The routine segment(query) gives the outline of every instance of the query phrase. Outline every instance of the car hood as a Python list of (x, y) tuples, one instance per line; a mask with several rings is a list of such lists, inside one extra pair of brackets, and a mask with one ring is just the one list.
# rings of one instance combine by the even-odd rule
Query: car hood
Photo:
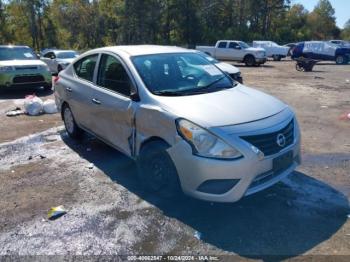
[(56, 59), (58, 63), (72, 63), (73, 62), (75, 58), (62, 59), (60, 58), (61, 59)]
[(0, 61), (0, 66), (25, 66), (42, 65), (46, 65), (45, 63), (40, 60), (8, 60), (4, 61)]
[(241, 71), (236, 67), (230, 64), (222, 62), (215, 64), (218, 68), (225, 72), (229, 74), (235, 74)]
[(288, 106), (276, 98), (251, 88), (239, 84), (233, 88), (211, 93), (196, 95), (173, 97), (157, 96), (157, 100), (163, 109), (172, 113), (179, 117), (185, 118), (198, 124), (204, 127), (211, 127), (240, 124), (250, 122), (265, 118), (276, 114), (285, 109)]

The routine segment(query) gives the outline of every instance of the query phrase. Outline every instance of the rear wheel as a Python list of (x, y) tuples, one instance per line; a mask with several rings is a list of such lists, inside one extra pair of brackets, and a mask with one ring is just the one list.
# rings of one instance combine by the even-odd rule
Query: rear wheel
[(339, 64), (337, 65), (342, 64), (346, 64), (347, 62), (347, 60), (345, 56), (339, 55), (336, 57), (336, 64)]
[(81, 137), (83, 133), (83, 130), (79, 128), (74, 119), (73, 114), (69, 106), (68, 105), (64, 105), (62, 109), (62, 115), (65, 127), (68, 134), (71, 138), (77, 139)]
[(274, 55), (272, 56), (274, 61), (281, 61), (281, 56), (279, 55)]
[(247, 66), (254, 66), (256, 64), (255, 57), (251, 55), (247, 55), (244, 60), (244, 62), (246, 65)]
[(52, 83), (48, 84), (44, 86), (44, 90), (48, 91), (52, 91), (52, 84), (50, 84)]
[(166, 150), (170, 147), (164, 142), (162, 141), (153, 141), (148, 143), (141, 149), (139, 157), (137, 161), (139, 179), (147, 190), (156, 193), (162, 197), (171, 198), (177, 195), (181, 194), (181, 189), (176, 168), (169, 155)]

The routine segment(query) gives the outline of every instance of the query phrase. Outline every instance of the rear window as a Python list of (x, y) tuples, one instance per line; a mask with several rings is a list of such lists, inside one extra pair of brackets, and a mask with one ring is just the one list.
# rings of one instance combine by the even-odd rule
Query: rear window
[(221, 42), (218, 44), (218, 48), (226, 48), (227, 44), (227, 42)]
[(96, 64), (98, 56), (96, 53), (95, 55), (91, 55), (83, 58), (77, 61), (74, 65), (75, 72), (78, 77), (86, 80), (92, 82), (93, 80), (94, 71)]

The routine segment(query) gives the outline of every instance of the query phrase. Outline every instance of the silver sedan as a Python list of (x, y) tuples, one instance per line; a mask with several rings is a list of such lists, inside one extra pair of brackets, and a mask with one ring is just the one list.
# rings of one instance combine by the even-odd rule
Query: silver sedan
[(173, 196), (182, 191), (189, 195), (203, 200), (223, 202), (234, 202), (245, 196), (259, 191), (271, 186), (292, 172), (300, 162), (300, 133), (297, 120), (291, 108), (277, 99), (268, 95), (240, 84), (225, 74), (216, 66), (194, 51), (176, 47), (158, 46), (120, 46), (95, 49), (80, 56), (55, 78), (55, 96), (57, 105), (61, 112), (68, 134), (76, 139), (85, 131), (91, 133), (128, 156), (136, 160), (139, 170), (140, 181), (149, 189), (163, 196)]

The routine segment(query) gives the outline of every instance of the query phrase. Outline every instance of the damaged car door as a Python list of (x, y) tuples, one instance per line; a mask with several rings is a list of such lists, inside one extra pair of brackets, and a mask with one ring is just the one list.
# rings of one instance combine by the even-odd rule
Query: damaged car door
[(92, 124), (92, 129), (94, 133), (102, 139), (120, 150), (129, 156), (133, 155), (134, 133), (134, 121), (135, 103), (131, 98), (132, 90), (135, 90), (130, 77), (120, 59), (113, 55), (109, 54), (102, 54), (100, 57), (96, 85), (91, 102), (94, 104), (92, 112), (94, 114), (91, 116), (94, 120)]

